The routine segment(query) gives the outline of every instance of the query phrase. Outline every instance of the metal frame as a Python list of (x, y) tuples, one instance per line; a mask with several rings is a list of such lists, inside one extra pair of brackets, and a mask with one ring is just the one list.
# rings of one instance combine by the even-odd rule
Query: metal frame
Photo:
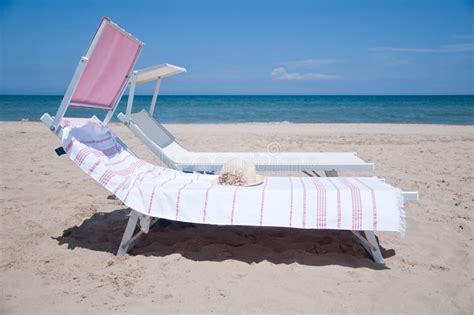
[[(178, 158), (169, 156), (165, 147), (162, 147), (150, 139), (151, 134), (144, 129), (139, 125), (133, 121), (133, 115), (130, 110), (128, 119), (126, 114), (120, 113), (117, 115), (118, 119), (126, 125), (134, 134), (140, 140), (158, 157), (167, 165), (171, 168), (170, 164), (174, 165), (173, 168), (187, 172), (203, 172), (207, 173), (218, 172), (222, 168), (223, 162), (217, 163), (211, 162), (195, 164), (186, 163), (186, 161), (182, 161)], [(318, 162), (313, 165), (299, 164), (261, 164), (255, 163), (257, 171), (262, 172), (282, 171), (289, 172), (297, 172), (306, 170), (321, 171), (326, 171), (330, 172), (334, 170), (341, 171), (373, 171), (374, 167), (373, 163), (364, 162), (358, 163), (347, 163), (343, 164), (331, 163), (329, 161), (325, 163)], [(174, 138), (174, 143), (180, 146), (183, 150), (184, 154), (195, 154), (188, 151)], [(157, 125), (159, 123), (152, 118), (146, 110), (144, 110)], [(239, 153), (235, 153), (233, 157), (239, 157)], [(353, 154), (356, 155), (355, 151)]]
[[(117, 252), (117, 256), (122, 256), (129, 252), (138, 243), (139, 239), (144, 233), (148, 233), (152, 225), (160, 219), (143, 215), (132, 209), (130, 213), (130, 216), (120, 244)], [(360, 244), (368, 253), (376, 264), (384, 265), (384, 261), (377, 238), (374, 231), (349, 231), (356, 237)], [(407, 194), (402, 192), (405, 200), (418, 200), (411, 197), (405, 199)], [(138, 224), (140, 229), (135, 235), (134, 233)], [(407, 193), (412, 195), (415, 193)]]
[[(184, 164), (177, 160), (172, 160), (166, 154), (164, 150), (156, 145), (147, 135), (145, 130), (141, 130), (133, 121), (132, 114), (136, 85), (156, 81), (154, 90), (148, 113), (153, 118), (160, 89), (162, 78), (185, 72), (185, 68), (165, 63), (158, 65), (134, 71), (131, 79), (129, 83), (130, 88), (128, 96), (127, 107), (125, 113), (118, 113), (117, 118), (121, 121), (156, 155), (166, 164), (170, 167), (188, 172), (201, 172), (210, 173), (219, 171), (222, 167), (222, 163), (193, 164)], [(330, 171), (335, 168), (339, 171), (374, 171), (374, 163), (365, 162), (356, 164), (348, 163), (342, 165), (332, 164), (323, 164), (319, 163), (317, 166), (317, 171)], [(280, 171), (299, 171), (302, 169), (314, 170), (315, 165), (286, 165), (278, 164)], [(274, 171), (274, 165), (257, 165), (257, 171), (263, 172), (270, 171)], [(353, 152), (354, 156), (357, 153)], [(179, 143), (175, 140), (178, 145)]]
[[(147, 136), (145, 131), (140, 129), (133, 121), (132, 114), (136, 85), (156, 81), (152, 98), (148, 112), (153, 119), (154, 113), (161, 85), (162, 78), (184, 72), (187, 70), (167, 63), (134, 71), (129, 84), (130, 89), (125, 114), (119, 113), (117, 116), (125, 125), (129, 127), (136, 136), (156, 155), (161, 159), (170, 167), (188, 172), (216, 172), (220, 170), (222, 164), (209, 163), (205, 164), (183, 164), (178, 161), (169, 159), (163, 150), (159, 147)], [(365, 162), (362, 164), (353, 164), (347, 163), (342, 165), (332, 164), (318, 164), (317, 171), (331, 171), (335, 168), (339, 171), (374, 171), (374, 163)], [(314, 165), (299, 165), (295, 168), (294, 165), (279, 165), (281, 170), (290, 171), (299, 171), (303, 168), (309, 170), (314, 169)], [(274, 171), (274, 165), (257, 165), (257, 171), (265, 172), (268, 171)], [(354, 156), (357, 153), (353, 152)], [(174, 166), (168, 165), (169, 163)]]
[[(142, 47), (144, 43), (133, 36), (108, 18), (104, 17), (91, 42), (85, 56), (82, 56), (64, 96), (58, 109), (55, 116), (51, 117), (48, 113), (42, 114), (41, 121), (48, 126), (51, 131), (58, 134), (60, 130), (60, 124), (67, 110), (71, 106), (82, 104), (75, 104), (70, 102), (84, 71), (88, 61), (94, 50), (103, 31), (105, 26), (107, 23), (131, 39), (139, 43)], [(137, 60), (136, 59), (132, 66), (127, 80), (118, 94), (115, 100), (111, 109), (107, 110), (107, 114), (101, 122), (105, 125), (109, 123), (123, 94), (124, 93), (130, 79), (130, 75), (132, 72)], [(88, 107), (93, 107), (95, 106), (87, 104)]]
[[(129, 219), (120, 244), (117, 252), (117, 256), (123, 256), (134, 247), (138, 243), (139, 239), (144, 233), (148, 233), (150, 228), (160, 219), (144, 215), (132, 209), (129, 215)], [(139, 227), (139, 231), (135, 234), (134, 234), (137, 224)]]
[(131, 75), (130, 82), (130, 88), (127, 102), (126, 115), (127, 119), (130, 120), (131, 116), (131, 111), (133, 103), (136, 85), (137, 75), (137, 71), (133, 71)]
[[(134, 135), (144, 143), (147, 147), (152, 152), (169, 167), (186, 172), (203, 172), (207, 173), (218, 172), (222, 167), (223, 163), (191, 164), (180, 163), (180, 162), (168, 156), (165, 150), (152, 141), (145, 131), (140, 128), (136, 123), (134, 123), (131, 111), (129, 113), (130, 117), (128, 119), (126, 114), (120, 113), (117, 115), (118, 119), (122, 122), (132, 131)], [(345, 163), (347, 164), (325, 164), (319, 163), (316, 165), (290, 165), (278, 164), (279, 169), (275, 171), (275, 165), (256, 165), (257, 171), (262, 172), (282, 171), (289, 172), (298, 172), (304, 170), (309, 170), (333, 172), (336, 168), (337, 171), (373, 171), (374, 167), (373, 163), (364, 162), (359, 164)], [(178, 141), (174, 140), (175, 143), (181, 146)]]
[[(149, 113), (153, 116), (156, 105), (161, 84), (161, 80), (162, 78), (185, 72), (187, 69), (168, 64), (162, 64), (155, 66), (133, 71), (132, 76), (129, 82), (130, 87), (127, 104), (125, 118), (122, 113), (119, 113), (119, 116), (124, 117), (124, 123), (127, 124), (131, 121), (131, 116), (135, 93), (137, 83), (138, 84), (142, 84), (147, 83), (152, 81), (156, 81), (152, 99), (150, 104), (150, 108)], [(157, 73), (162, 69), (169, 69), (167, 68), (174, 70), (164, 74), (160, 74), (154, 75), (152, 74)], [(151, 74), (151, 77), (146, 79), (140, 80), (140, 76), (147, 76)]]
[[(142, 235), (148, 233), (152, 225), (156, 223), (159, 219), (149, 216), (143, 215), (132, 209), (130, 213), (130, 216), (120, 244), (117, 252), (117, 256), (123, 256), (135, 246)], [(376, 264), (384, 265), (384, 260), (374, 231), (357, 231), (349, 230), (356, 237), (360, 244), (368, 253)], [(418, 192), (402, 192), (402, 195), (405, 201), (409, 201), (418, 200)], [(337, 177), (338, 175), (337, 171), (333, 170), (331, 171), (326, 171), (325, 173), (327, 177)], [(138, 224), (139, 230), (135, 235), (134, 233)], [(312, 174), (304, 172), (307, 176), (313, 176)], [(314, 175), (320, 176), (315, 173)]]
[(151, 116), (153, 116), (155, 107), (161, 84), (161, 78), (158, 78), (156, 81), (156, 83), (153, 95), (150, 106), (150, 110), (149, 112)]

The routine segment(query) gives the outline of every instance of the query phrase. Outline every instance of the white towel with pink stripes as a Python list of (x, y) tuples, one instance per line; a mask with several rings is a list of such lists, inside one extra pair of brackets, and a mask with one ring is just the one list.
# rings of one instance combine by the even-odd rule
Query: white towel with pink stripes
[(92, 120), (66, 121), (62, 134), (62, 144), (68, 156), (85, 172), (117, 197), (129, 207), (143, 214), (166, 219), (196, 223), (232, 225), (271, 226), (318, 229), (368, 230), (372, 231), (397, 231), (404, 234), (405, 220), (401, 191), (374, 177), (266, 177), (263, 184), (254, 187), (222, 186), (216, 183), (217, 176), (185, 173), (151, 164), (136, 157), (128, 151), (124, 144), (107, 128)]

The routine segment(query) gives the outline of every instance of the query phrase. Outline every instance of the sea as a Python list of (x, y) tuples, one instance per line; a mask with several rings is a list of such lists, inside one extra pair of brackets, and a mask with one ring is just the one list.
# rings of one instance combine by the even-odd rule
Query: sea
[[(474, 125), (474, 95), (452, 96), (303, 96), (268, 96), (246, 96), (242, 95), (208, 96), (199, 95), (193, 96), (180, 96), (160, 95), (154, 115), (157, 120), (164, 123), (240, 123), (257, 122), (280, 123), (379, 123), (424, 124)], [(54, 116), (63, 96), (29, 95), (0, 95), (0, 121), (37, 121), (45, 111)], [(73, 108), (67, 111), (67, 116), (80, 117), (87, 117), (93, 115), (103, 118), (103, 111), (84, 108)], [(151, 96), (135, 96), (134, 112), (149, 107)], [(127, 96), (124, 96), (118, 106), (116, 113), (125, 112)], [(118, 121), (115, 116), (113, 121)]]

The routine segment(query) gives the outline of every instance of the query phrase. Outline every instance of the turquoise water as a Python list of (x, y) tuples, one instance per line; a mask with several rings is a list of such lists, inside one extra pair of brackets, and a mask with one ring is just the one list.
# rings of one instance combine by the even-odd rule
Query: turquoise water
[[(402, 123), (474, 125), (474, 96), (470, 96), (160, 96), (158, 102), (155, 116), (159, 121), (167, 123), (215, 123), (260, 122), (318, 123)], [(54, 116), (63, 96), (5, 96), (0, 96), (0, 120), (6, 121), (33, 120), (38, 120), (45, 111)], [(80, 116), (103, 115), (101, 111), (86, 109), (72, 109), (66, 114), (70, 116)], [(151, 97), (147, 96), (136, 96), (134, 110), (138, 110), (149, 105)], [(125, 111), (126, 97), (121, 100), (117, 112)]]

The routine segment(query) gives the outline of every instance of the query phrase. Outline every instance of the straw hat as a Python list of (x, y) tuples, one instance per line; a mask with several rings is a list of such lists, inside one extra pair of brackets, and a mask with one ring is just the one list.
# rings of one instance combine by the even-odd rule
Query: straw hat
[(224, 185), (245, 186), (255, 186), (263, 183), (263, 179), (264, 177), (256, 173), (256, 166), (251, 162), (240, 159), (232, 159), (225, 163), (222, 168), (219, 176), (217, 180), (218, 184)]

